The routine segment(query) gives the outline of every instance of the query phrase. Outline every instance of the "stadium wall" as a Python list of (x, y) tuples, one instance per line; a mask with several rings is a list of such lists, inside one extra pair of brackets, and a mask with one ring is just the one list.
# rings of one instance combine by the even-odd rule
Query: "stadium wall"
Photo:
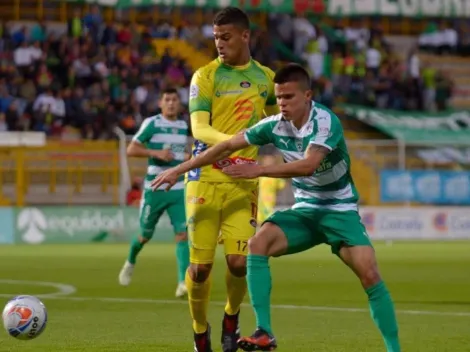
[[(0, 208), (0, 244), (82, 243), (104, 242), (111, 243), (117, 243), (128, 242), (133, 236), (139, 232), (139, 224), (138, 209), (130, 207), (96, 206), (84, 207), (28, 207), (18, 208), (8, 207)], [(368, 234), (373, 240), (455, 240), (470, 239), (470, 207), (434, 207), (430, 206), (417, 208), (397, 207), (361, 207), (360, 213)], [(173, 232), (168, 216), (163, 216), (156, 229), (153, 241), (160, 242), (173, 242)]]

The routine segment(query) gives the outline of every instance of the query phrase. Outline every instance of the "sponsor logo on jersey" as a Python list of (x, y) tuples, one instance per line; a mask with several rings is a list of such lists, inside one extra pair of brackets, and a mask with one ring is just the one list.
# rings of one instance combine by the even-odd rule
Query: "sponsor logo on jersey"
[(248, 88), (251, 87), (251, 83), (247, 81), (243, 81), (240, 83), (240, 87), (244, 88)]
[(220, 97), (226, 95), (234, 95), (243, 93), (243, 91), (241, 90), (233, 90), (221, 91), (217, 90), (215, 94), (216, 97)]
[(189, 196), (187, 198), (187, 203), (190, 204), (199, 204), (201, 205), (205, 203), (205, 199), (203, 197)]
[(251, 100), (247, 99), (241, 99), (236, 101), (235, 106), (235, 113), (236, 121), (245, 120), (251, 119), (251, 118), (255, 112), (255, 108), (253, 103)]
[(198, 86), (193, 84), (193, 85), (190, 86), (190, 99), (193, 99), (198, 97), (199, 93), (199, 88)]
[(213, 169), (217, 169), (220, 170), (224, 168), (232, 165), (251, 164), (257, 164), (256, 160), (240, 157), (231, 157), (233, 158), (228, 158), (221, 160), (220, 160), (213, 164)]

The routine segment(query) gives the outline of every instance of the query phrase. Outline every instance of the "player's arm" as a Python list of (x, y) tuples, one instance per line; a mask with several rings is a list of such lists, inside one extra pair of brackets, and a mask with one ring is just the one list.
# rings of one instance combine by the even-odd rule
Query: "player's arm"
[(193, 76), (191, 82), (190, 90), (189, 107), (192, 133), (194, 138), (209, 145), (213, 145), (230, 139), (232, 136), (223, 133), (217, 130), (210, 125), (212, 107), (213, 87), (213, 81), (209, 72), (198, 70)]
[(306, 150), (304, 159), (279, 165), (265, 166), (254, 166), (250, 168), (244, 165), (238, 165), (230, 166), (222, 171), (235, 178), (251, 178), (262, 177), (287, 178), (307, 176), (311, 176), (320, 165), (323, 160), (331, 151), (335, 149), (337, 145), (343, 136), (342, 128), (336, 116), (332, 116), (328, 113), (324, 112), (325, 115), (318, 119), (318, 132), (312, 137)]
[(160, 159), (166, 161), (171, 161), (173, 156), (170, 150), (153, 150), (146, 147), (145, 144), (149, 142), (152, 136), (151, 125), (151, 119), (146, 119), (142, 124), (138, 131), (135, 135), (130, 143), (127, 148), (127, 155), (131, 157), (154, 158)]
[(215, 145), (222, 142), (229, 140), (232, 136), (232, 135), (225, 134), (217, 130), (210, 125), (210, 113), (205, 111), (196, 111), (191, 114), (190, 119), (191, 117), (192, 130), (194, 138), (205, 143), (209, 145)]
[(226, 141), (219, 143), (193, 158), (177, 166), (162, 173), (153, 180), (151, 184), (152, 189), (154, 190), (158, 188), (163, 184), (169, 184), (167, 191), (174, 184), (179, 176), (193, 169), (195, 169), (212, 164), (229, 156), (234, 152), (245, 148), (250, 145), (246, 140), (243, 134), (241, 133)]
[(307, 176), (311, 176), (320, 165), (324, 158), (330, 153), (331, 149), (321, 145), (310, 143), (306, 151), (304, 159), (279, 165), (274, 165), (262, 166), (260, 172), (260, 176), (278, 178), (287, 178)]

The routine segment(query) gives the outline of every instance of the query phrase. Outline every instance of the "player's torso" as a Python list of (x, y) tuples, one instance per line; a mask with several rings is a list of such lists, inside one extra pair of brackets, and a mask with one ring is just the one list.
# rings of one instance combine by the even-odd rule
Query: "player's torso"
[[(356, 197), (357, 195), (350, 173), (350, 160), (346, 145), (342, 136), (337, 147), (327, 155), (313, 175), (304, 177), (297, 177), (292, 179), (293, 191), (297, 202), (301, 201), (324, 204), (334, 204), (338, 199)], [(280, 119), (277, 124), (273, 126), (273, 134), (274, 144), (278, 150), (282, 153), (285, 162), (291, 162), (304, 159), (304, 156), (311, 140), (319, 132), (318, 115), (314, 112), (307, 123), (299, 129), (293, 126), (290, 122)]]
[[(211, 126), (222, 133), (233, 135), (254, 125), (264, 117), (264, 110), (268, 96), (269, 89), (273, 84), (268, 75), (253, 61), (246, 69), (238, 69), (219, 64), (213, 74), (213, 92), (211, 110)], [(188, 174), (188, 180), (197, 180), (215, 182), (233, 182), (233, 179), (220, 171), (223, 167), (235, 163), (247, 163), (256, 162), (258, 154), (258, 147), (252, 146), (235, 153), (225, 160), (220, 161), (216, 164), (205, 167), (199, 170), (194, 170)], [(196, 142), (193, 153), (197, 154), (208, 147), (203, 143)]]
[[(149, 158), (148, 161), (147, 174), (145, 182), (145, 188), (149, 189), (149, 182), (155, 178), (155, 176), (170, 168), (178, 165), (184, 161), (185, 151), (188, 141), (188, 126), (186, 122), (181, 120), (172, 121), (167, 119), (160, 115), (158, 115), (149, 127), (151, 130), (151, 136), (149, 142), (146, 143), (146, 148), (154, 150), (164, 150), (168, 149), (172, 151), (173, 155), (173, 160), (168, 162), (154, 158)], [(183, 178), (179, 181), (173, 188), (175, 190), (183, 188)]]

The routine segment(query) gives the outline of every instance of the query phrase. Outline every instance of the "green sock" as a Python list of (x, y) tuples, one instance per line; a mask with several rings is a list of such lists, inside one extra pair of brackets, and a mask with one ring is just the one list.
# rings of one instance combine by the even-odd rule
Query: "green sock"
[(176, 256), (177, 260), (178, 278), (178, 282), (184, 282), (185, 280), (185, 274), (187, 269), (189, 265), (189, 249), (188, 242), (187, 240), (185, 241), (181, 241), (176, 243)]
[(369, 304), (372, 318), (379, 329), (385, 342), (387, 352), (400, 352), (401, 350), (398, 335), (398, 327), (393, 302), (389, 292), (384, 282), (382, 281), (367, 289), (366, 292), (369, 298)]
[(145, 244), (140, 243), (139, 239), (136, 237), (132, 240), (128, 258), (128, 262), (132, 264), (135, 264), (136, 262), (136, 258), (139, 253), (142, 249), (144, 245)]
[(270, 269), (268, 261), (269, 257), (265, 256), (249, 254), (247, 258), (247, 284), (252, 305), (254, 309), (257, 323), (257, 327), (261, 328), (272, 335), (270, 310), (271, 278)]

